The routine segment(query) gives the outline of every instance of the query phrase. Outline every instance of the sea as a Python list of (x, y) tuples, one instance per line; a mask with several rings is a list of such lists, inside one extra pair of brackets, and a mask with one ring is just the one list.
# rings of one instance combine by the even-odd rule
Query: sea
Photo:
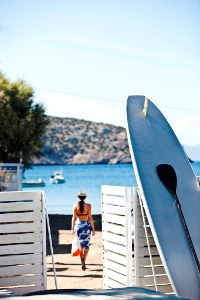
[[(24, 179), (37, 181), (41, 178), (45, 183), (45, 187), (23, 188), (24, 191), (33, 190), (44, 190), (46, 195), (47, 209), (49, 214), (72, 214), (73, 203), (77, 203), (78, 198), (76, 196), (80, 190), (86, 190), (86, 193), (89, 195), (86, 201), (92, 205), (92, 214), (101, 214), (101, 186), (106, 185), (130, 187), (136, 187), (137, 184), (132, 164), (117, 164), (115, 165), (101, 164), (95, 165), (54, 165), (32, 166), (32, 169), (25, 170)], [(52, 184), (50, 181), (50, 176), (56, 171), (60, 171), (61, 167), (65, 179), (65, 183), (59, 184)], [(193, 162), (191, 164), (196, 176), (200, 176), (200, 162)]]

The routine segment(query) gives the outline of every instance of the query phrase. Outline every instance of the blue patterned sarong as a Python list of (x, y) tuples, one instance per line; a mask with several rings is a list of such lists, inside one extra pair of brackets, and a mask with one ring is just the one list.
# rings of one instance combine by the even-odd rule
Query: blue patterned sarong
[(89, 221), (89, 220), (85, 222), (77, 218), (75, 222), (74, 231), (78, 237), (81, 245), (84, 247), (82, 248), (88, 249), (89, 247), (90, 238), (92, 229), (91, 225)]

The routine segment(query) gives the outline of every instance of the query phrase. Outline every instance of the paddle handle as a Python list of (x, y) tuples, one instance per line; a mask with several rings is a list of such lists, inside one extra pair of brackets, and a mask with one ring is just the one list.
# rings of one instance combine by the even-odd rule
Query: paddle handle
[(193, 255), (199, 272), (200, 274), (200, 264), (194, 247), (189, 231), (181, 208), (180, 202), (177, 196), (177, 195), (174, 194), (174, 195), (178, 209), (180, 213), (182, 222), (188, 239)]

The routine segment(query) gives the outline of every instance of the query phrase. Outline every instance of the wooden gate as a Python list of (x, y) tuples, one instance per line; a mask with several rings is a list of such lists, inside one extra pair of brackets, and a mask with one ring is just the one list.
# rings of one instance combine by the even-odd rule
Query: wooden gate
[(102, 228), (103, 250), (103, 288), (116, 288), (129, 286), (133, 286), (132, 256), (131, 223), (131, 203), (132, 199), (131, 194), (131, 188), (127, 187), (106, 186), (102, 186), (101, 193), (102, 191)]
[(47, 289), (46, 254), (46, 231), (45, 208), (45, 203), (43, 195), (41, 191), (31, 191), (27, 192), (4, 192), (0, 193), (0, 288), (5, 288), (19, 295), (40, 290)]
[[(131, 197), (131, 188), (112, 186), (102, 186), (102, 228), (103, 250), (103, 288), (115, 288), (129, 286), (133, 286), (133, 276), (135, 279), (135, 286), (142, 287), (157, 291), (163, 292), (169, 294), (174, 294), (172, 286), (165, 270), (155, 243), (138, 188), (132, 188), (133, 194)], [(132, 244), (133, 237), (131, 227), (131, 223), (134, 223), (134, 277), (133, 275)], [(133, 216), (131, 216), (131, 211), (133, 211)]]

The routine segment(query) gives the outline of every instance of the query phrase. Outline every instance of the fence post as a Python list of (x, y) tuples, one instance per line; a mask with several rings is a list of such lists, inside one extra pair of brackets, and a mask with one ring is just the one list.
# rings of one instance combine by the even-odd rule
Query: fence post
[(138, 257), (138, 230), (137, 213), (138, 200), (137, 193), (137, 188), (135, 187), (133, 187), (133, 202), (134, 210), (133, 208), (134, 218), (134, 260), (135, 278), (135, 286), (139, 286), (139, 274)]

